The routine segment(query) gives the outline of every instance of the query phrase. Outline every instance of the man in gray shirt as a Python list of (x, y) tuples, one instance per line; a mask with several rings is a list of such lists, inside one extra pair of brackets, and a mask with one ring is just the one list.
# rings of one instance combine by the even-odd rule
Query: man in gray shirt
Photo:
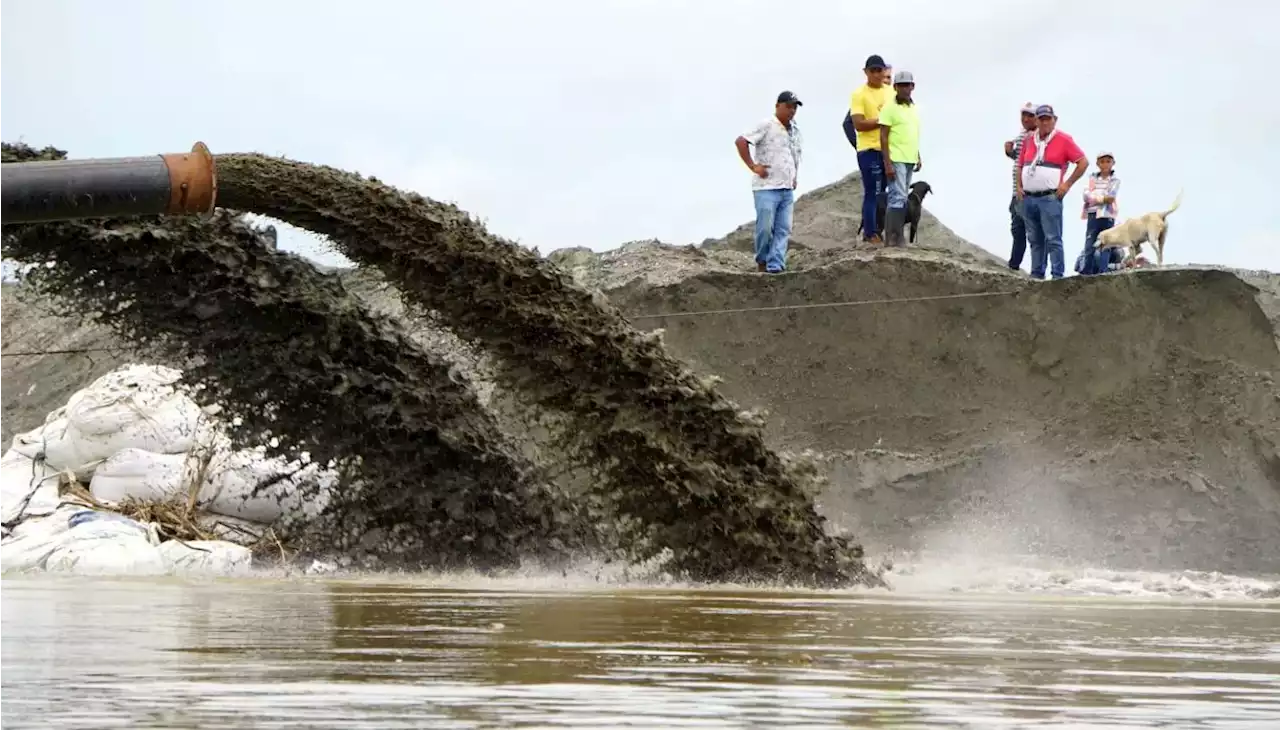
[[(798, 169), (802, 155), (802, 136), (793, 118), (802, 102), (790, 91), (784, 91), (777, 98), (774, 114), (737, 138), (735, 144), (742, 160), (753, 174), (751, 185), (755, 201), (756, 218), (755, 235), (755, 257), (758, 272), (779, 273), (784, 271), (791, 225)], [(753, 145), (755, 149), (754, 160), (750, 149)]]

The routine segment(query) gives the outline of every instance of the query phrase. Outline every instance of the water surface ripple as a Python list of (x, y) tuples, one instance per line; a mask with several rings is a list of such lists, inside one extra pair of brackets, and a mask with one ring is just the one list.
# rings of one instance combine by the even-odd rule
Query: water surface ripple
[(525, 585), (344, 581), (223, 581), (44, 579), (3, 580), (3, 726), (7, 728), (182, 728), (773, 727), (1280, 727), (1280, 603), (1009, 595), (896, 596), (880, 593), (725, 591), (685, 589), (539, 589)]

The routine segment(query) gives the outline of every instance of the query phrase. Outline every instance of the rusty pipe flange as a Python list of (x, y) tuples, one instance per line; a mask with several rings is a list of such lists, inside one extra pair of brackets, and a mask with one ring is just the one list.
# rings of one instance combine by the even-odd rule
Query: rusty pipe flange
[(169, 203), (165, 212), (169, 214), (210, 214), (215, 207), (217, 188), (216, 165), (212, 154), (204, 143), (197, 141), (188, 153), (173, 153), (161, 155), (169, 174)]

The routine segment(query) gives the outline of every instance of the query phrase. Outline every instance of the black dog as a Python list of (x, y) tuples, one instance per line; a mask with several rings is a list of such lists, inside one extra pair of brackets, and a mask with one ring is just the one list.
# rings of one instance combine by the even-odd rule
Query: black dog
[[(931, 187), (926, 181), (917, 181), (911, 185), (908, 200), (908, 213), (906, 225), (910, 229), (909, 242), (914, 243), (921, 215), (923, 198), (933, 191)], [(887, 196), (881, 194), (877, 201), (877, 213), (878, 233), (883, 239), (887, 200)]]
[(908, 197), (908, 210), (907, 225), (910, 229), (909, 242), (914, 243), (916, 239), (916, 234), (922, 214), (922, 205), (924, 197), (933, 191), (928, 182), (918, 181), (911, 185), (911, 190)]

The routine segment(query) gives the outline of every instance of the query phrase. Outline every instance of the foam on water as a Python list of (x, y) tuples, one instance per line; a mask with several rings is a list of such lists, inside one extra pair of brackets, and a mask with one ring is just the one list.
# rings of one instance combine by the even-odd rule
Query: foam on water
[(1020, 562), (988, 560), (926, 558), (915, 562), (897, 564), (887, 575), (890, 589), (873, 588), (814, 590), (767, 584), (695, 583), (672, 580), (639, 567), (613, 562), (582, 560), (569, 570), (547, 570), (531, 567), (495, 575), (466, 572), (373, 572), (338, 569), (312, 570), (300, 577), (296, 571), (264, 570), (255, 572), (260, 577), (309, 580), (331, 579), (439, 589), (568, 593), (637, 589), (686, 591), (787, 592), (802, 590), (807, 593), (917, 596), (944, 593), (956, 595), (1030, 595), (1072, 597), (1108, 597), (1156, 600), (1259, 601), (1280, 603), (1280, 576), (1251, 577), (1190, 570), (1170, 572), (1132, 571), (1080, 566), (1052, 566), (1027, 557)]
[(1029, 558), (1019, 561), (1007, 561), (937, 558), (897, 566), (888, 577), (896, 591), (904, 593), (984, 593), (1039, 594), (1069, 596), (1111, 596), (1160, 599), (1167, 598), (1214, 600), (1280, 600), (1280, 576), (1249, 577), (1189, 570), (1170, 572), (1107, 569), (1100, 567), (1052, 565)]

